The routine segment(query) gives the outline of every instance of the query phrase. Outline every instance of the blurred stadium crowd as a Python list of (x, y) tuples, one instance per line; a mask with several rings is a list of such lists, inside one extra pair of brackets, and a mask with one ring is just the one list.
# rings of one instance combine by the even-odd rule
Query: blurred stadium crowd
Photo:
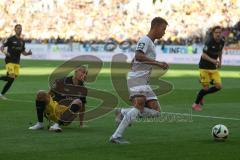
[(100, 43), (110, 38), (120, 42), (127, 39), (135, 41), (148, 31), (151, 19), (156, 16), (161, 16), (167, 19), (169, 25), (164, 40), (164, 44), (195, 44), (202, 43), (205, 35), (209, 29), (215, 25), (220, 25), (224, 27), (223, 33), (227, 40), (228, 44), (240, 46), (240, 0), (172, 0), (170, 1), (166, 0), (158, 1), (154, 4), (149, 0), (61, 0), (0, 0), (0, 38), (3, 39), (13, 34), (13, 28), (15, 24), (20, 23), (23, 27), (23, 34), (24, 38), (33, 43), (66, 43), (74, 41), (79, 42), (94, 41), (92, 42)]

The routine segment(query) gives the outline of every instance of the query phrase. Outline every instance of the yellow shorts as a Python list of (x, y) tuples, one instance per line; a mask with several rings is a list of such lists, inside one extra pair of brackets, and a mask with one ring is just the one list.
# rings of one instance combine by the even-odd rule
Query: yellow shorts
[(67, 106), (61, 105), (56, 101), (53, 101), (52, 97), (51, 99), (50, 97), (50, 101), (49, 103), (46, 107), (44, 111), (45, 114), (48, 119), (55, 122), (59, 122), (57, 121), (60, 120), (61, 115), (69, 108)]
[(11, 63), (7, 63), (6, 66), (7, 74), (12, 75), (18, 76), (19, 74), (20, 65), (19, 64)]
[(221, 84), (221, 79), (220, 74), (218, 70), (212, 70), (204, 69), (200, 69), (200, 81), (202, 84), (203, 85), (209, 85), (209, 84), (212, 80), (214, 84)]

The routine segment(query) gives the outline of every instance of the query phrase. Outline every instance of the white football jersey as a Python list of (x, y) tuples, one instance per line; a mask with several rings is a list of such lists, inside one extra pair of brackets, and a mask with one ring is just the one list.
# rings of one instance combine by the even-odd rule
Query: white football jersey
[[(148, 79), (150, 76), (152, 68), (152, 65), (146, 64), (143, 63), (138, 61), (134, 58), (132, 63), (132, 67), (131, 70), (128, 75), (128, 79), (131, 78), (135, 78), (140, 77)], [(137, 44), (136, 49), (136, 51), (142, 51), (146, 56), (147, 57), (155, 60), (156, 58), (156, 53), (155, 46), (153, 42), (149, 37), (145, 35), (146, 36), (141, 37)]]

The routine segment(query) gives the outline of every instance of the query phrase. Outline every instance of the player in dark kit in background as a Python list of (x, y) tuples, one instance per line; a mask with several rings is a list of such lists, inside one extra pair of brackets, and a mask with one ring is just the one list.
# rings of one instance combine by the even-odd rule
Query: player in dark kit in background
[[(3, 88), (0, 94), (0, 99), (6, 99), (6, 97), (4, 95), (9, 89), (17, 76), (19, 75), (20, 61), (21, 54), (26, 55), (24, 56), (31, 55), (32, 55), (32, 53), (30, 49), (27, 53), (25, 50), (25, 43), (23, 39), (21, 37), (22, 27), (20, 24), (16, 24), (14, 29), (16, 34), (15, 35), (8, 38), (3, 44), (0, 49), (5, 55), (5, 60), (7, 73), (6, 76), (1, 76), (0, 79), (7, 82)], [(7, 51), (3, 49), (6, 47), (7, 47)]]
[[(222, 88), (221, 79), (218, 69), (221, 68), (222, 60), (222, 51), (225, 43), (224, 38), (220, 35), (222, 35), (222, 28), (219, 26), (215, 26), (212, 30), (208, 39), (207, 40), (203, 49), (203, 53), (201, 57), (199, 65), (200, 73), (200, 81), (203, 87), (199, 92), (195, 101), (195, 102), (192, 107), (193, 110), (202, 110), (201, 106), (203, 105), (203, 97), (208, 94), (217, 92), (218, 91)], [(213, 86), (209, 88), (209, 84), (213, 84)]]

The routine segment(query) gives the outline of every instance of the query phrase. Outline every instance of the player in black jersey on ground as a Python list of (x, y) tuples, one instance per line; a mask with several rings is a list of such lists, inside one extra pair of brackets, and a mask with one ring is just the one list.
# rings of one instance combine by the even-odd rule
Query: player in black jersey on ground
[[(21, 37), (22, 27), (20, 24), (16, 24), (14, 29), (15, 31), (15, 35), (8, 38), (3, 44), (0, 49), (2, 53), (4, 53), (6, 57), (5, 58), (6, 68), (7, 72), (6, 76), (1, 76), (0, 79), (7, 82), (3, 88), (0, 94), (0, 99), (6, 99), (6, 97), (4, 97), (4, 94), (8, 91), (15, 79), (19, 74), (20, 64), (20, 60), (21, 54), (26, 55), (24, 56), (31, 55), (32, 55), (32, 53), (30, 49), (27, 53), (25, 50), (25, 43), (23, 39)], [(5, 47), (7, 47), (7, 50), (5, 50)]]
[[(200, 75), (200, 81), (203, 87), (199, 92), (196, 98), (195, 102), (192, 106), (193, 110), (202, 110), (203, 100), (204, 102), (203, 97), (208, 94), (217, 92), (218, 91), (222, 88), (221, 79), (218, 69), (221, 68), (222, 60), (222, 51), (224, 47), (224, 43), (225, 43), (224, 39), (222, 36), (222, 28), (219, 26), (217, 26), (212, 28), (211, 32), (204, 46), (202, 55), (199, 63)], [(210, 84), (214, 85), (210, 87), (209, 86)]]
[(55, 122), (49, 129), (51, 131), (62, 131), (61, 125), (69, 125), (79, 114), (80, 127), (83, 127), (83, 119), (85, 108), (87, 90), (84, 86), (84, 82), (86, 79), (87, 74), (87, 70), (83, 65), (75, 70), (74, 76), (71, 76), (60, 79), (55, 80), (55, 84), (50, 90), (49, 92), (40, 90), (36, 96), (36, 106), (37, 118), (38, 122), (33, 126), (29, 127), (30, 130), (36, 130), (43, 129), (44, 125), (43, 120), (44, 115), (49, 121)]

